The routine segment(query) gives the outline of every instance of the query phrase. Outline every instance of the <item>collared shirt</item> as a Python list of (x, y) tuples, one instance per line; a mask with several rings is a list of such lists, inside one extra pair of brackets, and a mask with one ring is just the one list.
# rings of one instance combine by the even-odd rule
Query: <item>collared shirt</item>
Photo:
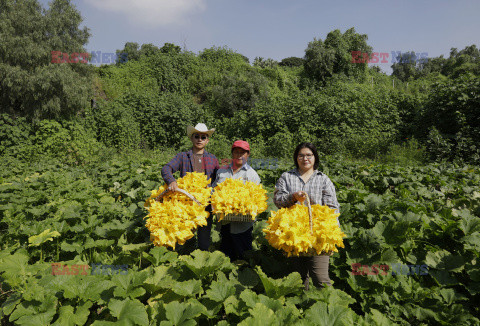
[[(260, 185), (261, 180), (256, 171), (246, 163), (238, 170), (238, 172), (233, 174), (232, 163), (225, 169), (220, 169), (218, 170), (216, 179), (212, 186), (214, 188), (217, 184), (221, 183), (227, 179), (227, 178), (240, 179), (253, 182)], [(235, 222), (231, 223), (230, 230), (231, 234), (236, 234), (241, 233), (246, 231), (254, 225), (253, 221), (251, 222)], [(227, 224), (230, 222), (222, 222), (222, 224)]]
[[(305, 191), (308, 195), (312, 206), (315, 204), (325, 205), (331, 208), (335, 209), (336, 213), (339, 213), (339, 208), (340, 206), (337, 200), (335, 188), (331, 180), (326, 175), (316, 169), (311, 177), (305, 183), (296, 169), (283, 173), (277, 182), (273, 200), (274, 204), (279, 208), (289, 207), (295, 204), (295, 200), (292, 194), (298, 191)], [(307, 204), (305, 200), (304, 205)]]
[[(194, 158), (193, 151), (189, 150), (190, 151), (178, 153), (173, 159), (162, 168), (161, 174), (166, 184), (172, 183), (176, 179), (172, 176), (174, 172), (180, 171), (180, 177), (184, 177), (187, 172), (194, 172), (194, 167), (193, 163)], [(217, 159), (214, 155), (204, 151), (202, 162), (207, 177), (211, 179), (211, 183), (215, 179), (216, 173), (219, 167), (219, 164)]]

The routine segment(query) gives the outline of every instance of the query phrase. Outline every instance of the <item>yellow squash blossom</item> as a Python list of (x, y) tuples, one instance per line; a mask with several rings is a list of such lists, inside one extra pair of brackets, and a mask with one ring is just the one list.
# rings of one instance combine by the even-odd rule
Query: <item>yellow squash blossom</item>
[(158, 202), (154, 199), (159, 196), (168, 186), (164, 185), (157, 190), (152, 190), (151, 195), (146, 201), (144, 205), (149, 212), (146, 218), (146, 226), (150, 232), (150, 238), (155, 246), (168, 246), (174, 248), (177, 243), (181, 245), (194, 236), (193, 231), (199, 226), (203, 226), (207, 225), (208, 212), (204, 210), (208, 204), (211, 190), (208, 186), (210, 182), (206, 175), (201, 173), (194, 172), (192, 173), (187, 173), (184, 177), (177, 180), (179, 188), (185, 190), (197, 199), (202, 204), (199, 205), (182, 193), (177, 192), (164, 195), (162, 202)]
[(271, 216), (267, 222), (267, 227), (263, 230), (270, 245), (275, 248), (286, 252), (287, 256), (317, 255), (330, 252), (338, 252), (337, 246), (344, 248), (343, 239), (346, 235), (341, 230), (337, 222), (335, 210), (327, 206), (317, 205), (312, 205), (312, 232), (310, 229), (308, 209), (305, 205), (294, 205), (288, 208), (283, 208), (276, 212), (272, 211)]
[(214, 188), (214, 192), (211, 198), (212, 202), (213, 211), (221, 221), (225, 215), (231, 214), (236, 215), (250, 215), (253, 221), (257, 217), (255, 216), (267, 210), (267, 191), (262, 186), (250, 181), (244, 181), (241, 179), (237, 179), (227, 178), (226, 180), (219, 184)]

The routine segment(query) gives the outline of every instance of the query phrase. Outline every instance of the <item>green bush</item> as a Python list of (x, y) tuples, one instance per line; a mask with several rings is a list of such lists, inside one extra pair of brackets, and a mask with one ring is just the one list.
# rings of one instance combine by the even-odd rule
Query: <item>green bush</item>
[(426, 160), (426, 154), (425, 150), (419, 142), (415, 139), (406, 139), (406, 141), (400, 144), (392, 144), (386, 154), (381, 154), (376, 158), (380, 161), (386, 163), (394, 163), (402, 165), (407, 165), (424, 164)]
[(26, 118), (20, 117), (15, 118), (7, 114), (0, 114), (0, 156), (6, 155), (28, 160), (30, 158), (31, 146), (31, 140), (30, 135), (32, 131), (32, 125), (28, 123)]
[(141, 138), (140, 133), (140, 127), (135, 118), (134, 112), (129, 106), (119, 101), (110, 102), (98, 101), (98, 106), (92, 113), (94, 117), (97, 139), (102, 142), (108, 147), (113, 147), (117, 149), (131, 149), (139, 147)]
[(105, 152), (104, 146), (95, 139), (94, 131), (83, 124), (83, 120), (64, 121), (60, 122), (53, 120), (41, 120), (34, 124), (27, 123), (25, 118), (20, 118), (14, 119), (7, 115), (2, 115), (0, 121), (0, 155), (14, 157), (18, 159), (27, 161), (39, 159), (40, 157), (45, 156), (60, 159), (63, 163), (72, 164), (83, 164), (96, 159), (100, 152)]
[(478, 112), (478, 108), (480, 104), (480, 77), (466, 76), (454, 80), (450, 79), (433, 85), (428, 98), (418, 120), (418, 127), (417, 135), (425, 139), (428, 146), (427, 150), (432, 158), (437, 159), (457, 159), (473, 163), (478, 161), (480, 150), (480, 119)]

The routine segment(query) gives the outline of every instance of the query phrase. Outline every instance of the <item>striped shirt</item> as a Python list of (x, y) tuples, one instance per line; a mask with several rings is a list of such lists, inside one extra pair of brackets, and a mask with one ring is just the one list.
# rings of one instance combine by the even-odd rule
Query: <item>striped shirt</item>
[[(296, 169), (283, 173), (277, 181), (273, 201), (275, 205), (279, 208), (289, 207), (295, 204), (295, 200), (292, 194), (298, 191), (303, 191), (307, 193), (310, 199), (311, 205), (317, 204), (324, 205), (334, 209), (338, 214), (340, 206), (337, 200), (335, 188), (331, 180), (326, 175), (319, 171), (315, 171), (306, 183), (302, 179), (297, 169)], [(304, 203), (306, 206), (306, 201)]]

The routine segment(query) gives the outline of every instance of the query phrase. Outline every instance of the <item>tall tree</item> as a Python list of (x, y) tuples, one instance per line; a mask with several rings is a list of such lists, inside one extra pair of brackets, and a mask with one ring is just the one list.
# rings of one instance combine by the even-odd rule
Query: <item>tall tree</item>
[(429, 58), (423, 62), (420, 62), (416, 67), (416, 71), (415, 78), (423, 77), (431, 73), (440, 73), (445, 76), (456, 78), (465, 74), (472, 74), (478, 76), (480, 75), (480, 51), (475, 45), (465, 46), (463, 50), (459, 51), (455, 48), (451, 48), (449, 57), (444, 59), (443, 55), (438, 57)]
[(352, 62), (352, 54), (354, 51), (370, 54), (373, 50), (367, 43), (368, 36), (365, 34), (360, 34), (356, 33), (354, 28), (350, 28), (343, 35), (339, 30), (335, 30), (329, 33), (324, 41), (317, 39), (309, 43), (305, 52), (305, 61), (304, 65), (307, 76), (321, 82), (324, 82), (335, 74), (342, 74), (346, 76), (362, 79), (365, 74), (368, 62)]
[(278, 64), (281, 66), (294, 67), (298, 67), (303, 65), (304, 64), (304, 60), (303, 58), (295, 57), (289, 57), (281, 60), (282, 61)]
[(80, 29), (79, 26), (82, 21), (82, 17), (69, 0), (53, 0), (48, 9), (44, 9), (37, 0), (0, 0), (0, 112), (26, 116), (31, 119), (38, 118), (56, 118), (70, 116), (83, 109), (88, 103), (91, 92), (90, 72), (93, 70), (85, 63), (81, 63), (78, 53), (85, 53), (84, 46), (88, 41), (90, 35), (87, 28)]
[[(122, 50), (117, 50), (116, 52), (119, 57), (122, 54), (126, 54), (127, 61), (137, 60), (140, 58), (139, 45), (138, 43), (134, 42), (127, 42)], [(117, 62), (117, 65), (119, 65), (123, 62)]]
[(169, 53), (173, 54), (177, 54), (181, 52), (181, 47), (176, 45), (172, 43), (166, 43), (160, 48), (160, 52), (169, 54)]
[(415, 52), (411, 51), (412, 52), (399, 53), (396, 58), (394, 58), (395, 61), (392, 66), (391, 66), (393, 70), (392, 75), (398, 78), (403, 81), (407, 81), (415, 79), (417, 72), (417, 64), (420, 65), (419, 61), (416, 56)]

